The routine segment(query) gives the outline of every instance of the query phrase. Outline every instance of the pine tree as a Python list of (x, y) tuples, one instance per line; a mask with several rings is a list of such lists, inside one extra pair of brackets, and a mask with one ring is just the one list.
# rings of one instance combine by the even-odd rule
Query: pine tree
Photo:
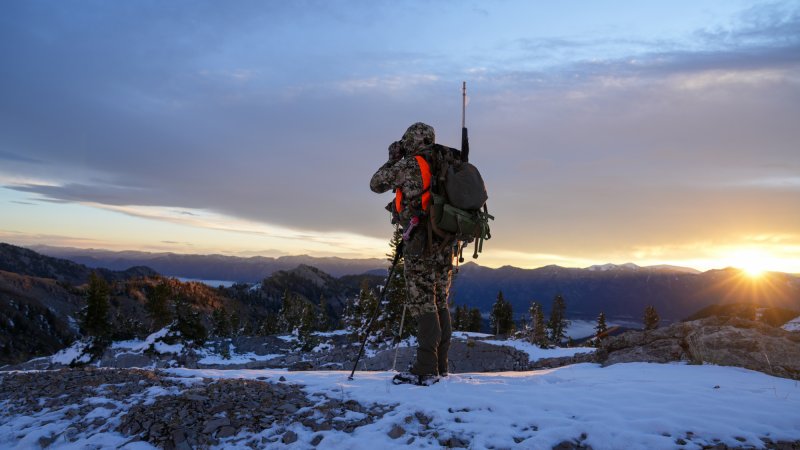
[(302, 320), (303, 308), (303, 300), (293, 293), (287, 288), (282, 297), (282, 305), (278, 315), (279, 331), (284, 332), (295, 332), (300, 325)]
[(548, 346), (547, 329), (544, 318), (543, 309), (541, 305), (535, 302), (532, 302), (530, 310), (531, 317), (532, 322), (531, 326), (532, 330), (531, 337), (531, 343), (538, 345), (541, 348), (545, 348)]
[(455, 310), (451, 311), (451, 325), (453, 331), (459, 331), (463, 330), (463, 327), (461, 319), (461, 311), (462, 309), (460, 305), (456, 305)]
[(477, 308), (473, 308), (469, 310), (469, 315), (467, 331), (474, 332), (481, 332), (483, 320), (480, 310)]
[[(398, 338), (404, 339), (416, 332), (416, 323), (407, 310), (403, 318), (403, 313), (406, 303), (406, 291), (404, 271), (404, 259), (402, 254), (396, 265), (391, 279), (387, 281), (386, 292), (380, 312), (373, 327), (375, 334), (374, 342), (381, 341), (394, 340)], [(390, 243), (390, 253), (386, 254), (387, 260), (392, 263), (403, 240), (400, 230), (396, 229)], [(403, 325), (403, 330), (400, 330), (401, 321)], [(391, 271), (391, 267), (387, 270)]]
[(645, 331), (649, 331), (657, 328), (660, 320), (659, 316), (654, 306), (650, 305), (645, 308), (643, 321)]
[(266, 336), (273, 335), (279, 332), (278, 315), (272, 311), (268, 311), (265, 316), (260, 325), (258, 329), (258, 334), (261, 336)]
[(601, 312), (598, 317), (597, 321), (597, 325), (595, 327), (595, 345), (599, 345), (600, 341), (605, 337), (605, 333), (607, 333), (608, 329), (604, 312)]
[(226, 310), (222, 307), (217, 307), (212, 313), (212, 334), (218, 337), (226, 338), (231, 336), (231, 324), (228, 317)]
[(362, 283), (358, 297), (354, 298), (347, 306), (344, 319), (346, 328), (348, 331), (352, 340), (356, 342), (360, 342), (367, 331), (367, 325), (377, 307), (377, 299), (374, 293), (369, 287), (368, 283), (365, 279)]
[(547, 326), (549, 333), (548, 339), (554, 344), (557, 345), (566, 337), (566, 329), (569, 323), (566, 319), (566, 304), (564, 299), (559, 293), (554, 299), (550, 317)]
[(238, 337), (241, 333), (242, 329), (242, 325), (240, 316), (238, 311), (234, 311), (232, 315), (231, 315), (229, 319), (230, 329), (230, 335), (233, 337)]
[(490, 317), (490, 322), (495, 334), (502, 335), (510, 334), (514, 331), (515, 325), (513, 319), (513, 312), (511, 304), (505, 300), (502, 291), (499, 290), (496, 302), (493, 305)]
[(316, 317), (313, 306), (312, 304), (306, 304), (302, 312), (301, 323), (298, 329), (298, 338), (302, 351), (310, 351), (316, 346), (317, 340), (313, 333), (314, 333), (316, 326)]
[(111, 329), (108, 316), (109, 310), (109, 302), (110, 290), (108, 285), (105, 280), (93, 271), (90, 275), (87, 293), (87, 304), (82, 325), (83, 332), (90, 336), (104, 340), (109, 337)]
[(208, 337), (208, 332), (203, 324), (199, 313), (192, 308), (187, 298), (182, 295), (177, 295), (174, 300), (175, 304), (175, 320), (172, 329), (180, 334), (185, 342), (193, 342), (199, 345), (203, 345)]
[(151, 320), (151, 330), (155, 331), (161, 329), (172, 321), (172, 315), (169, 308), (169, 300), (172, 295), (172, 289), (165, 279), (163, 279), (151, 289), (148, 294), (145, 307)]
[(319, 301), (319, 312), (317, 316), (316, 322), (316, 327), (318, 331), (324, 332), (329, 331), (330, 327), (330, 323), (328, 315), (327, 306), (327, 301), (325, 297), (321, 293)]

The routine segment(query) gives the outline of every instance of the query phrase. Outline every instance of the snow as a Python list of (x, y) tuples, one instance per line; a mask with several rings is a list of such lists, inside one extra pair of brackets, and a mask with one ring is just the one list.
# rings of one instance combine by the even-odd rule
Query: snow
[(155, 351), (160, 354), (164, 354), (171, 353), (176, 354), (181, 352), (184, 347), (182, 343), (170, 344), (163, 342), (163, 339), (172, 333), (168, 326), (156, 332), (149, 335), (144, 341), (138, 340), (116, 341), (112, 343), (111, 348), (119, 350), (126, 350), (132, 353), (140, 353), (146, 351), (152, 346)]
[[(393, 372), (358, 372), (354, 381), (347, 381), (348, 371), (308, 372), (290, 372), (275, 370), (213, 370), (169, 369), (170, 374), (187, 377), (232, 378), (285, 377), (288, 382), (300, 384), (306, 392), (369, 404), (374, 403), (397, 405), (393, 410), (374, 423), (357, 429), (350, 434), (333, 430), (320, 432), (325, 436), (318, 448), (381, 449), (402, 448), (439, 448), (438, 441), (430, 437), (417, 436), (412, 445), (406, 445), (408, 438), (424, 428), (416, 420), (405, 421), (419, 411), (432, 419), (430, 426), (444, 439), (453, 435), (468, 439), (472, 448), (550, 448), (560, 442), (586, 436), (584, 443), (596, 449), (668, 449), (677, 447), (675, 440), (694, 433), (683, 448), (698, 448), (714, 444), (714, 439), (731, 446), (761, 446), (760, 436), (774, 440), (800, 440), (800, 386), (797, 382), (739, 368), (706, 365), (627, 363), (603, 368), (594, 364), (580, 364), (548, 370), (525, 372), (454, 374), (431, 387), (390, 384)], [(296, 423), (290, 428), (299, 434), (297, 448), (305, 448), (316, 434)], [(407, 433), (398, 440), (389, 439), (388, 432), (396, 425), (402, 426)]]
[(575, 347), (561, 348), (543, 349), (526, 341), (518, 340), (485, 340), (481, 342), (493, 345), (506, 346), (514, 348), (528, 354), (531, 362), (534, 362), (540, 359), (546, 358), (563, 357), (570, 357), (580, 353), (591, 353), (597, 349), (590, 347)]
[(345, 329), (338, 329), (340, 330), (336, 330), (325, 332), (318, 332), (312, 333), (316, 336), (323, 337), (332, 337), (337, 336), (348, 335), (349, 331)]
[(245, 353), (236, 353), (232, 344), (229, 347), (229, 358), (226, 358), (220, 354), (214, 353), (208, 348), (201, 349), (198, 353), (204, 356), (198, 360), (198, 363), (206, 365), (224, 365), (245, 364), (256, 361), (267, 361), (285, 355), (279, 354), (275, 354), (259, 355), (251, 352)]
[(249, 287), (248, 290), (250, 292), (256, 292), (262, 289), (262, 282), (258, 282)]
[(800, 332), (800, 316), (799, 316), (784, 324), (782, 328), (787, 331), (791, 331)]
[(459, 331), (452, 331), (452, 338), (484, 338), (493, 337), (494, 335), (482, 333), (475, 332)]
[(75, 363), (88, 363), (91, 359), (91, 355), (84, 353), (90, 343), (84, 341), (78, 340), (68, 347), (59, 351), (51, 357), (51, 362), (59, 364), (68, 365)]
[[(287, 447), (278, 442), (269, 448), (309, 448), (314, 436), (324, 435), (317, 449), (363, 449), (440, 448), (438, 440), (455, 436), (469, 441), (469, 448), (551, 448), (559, 443), (585, 437), (582, 443), (596, 449), (671, 449), (679, 447), (675, 441), (683, 437), (688, 443), (679, 448), (696, 449), (719, 442), (734, 447), (762, 447), (762, 437), (777, 441), (800, 441), (800, 383), (741, 368), (706, 365), (627, 363), (604, 367), (594, 364), (581, 364), (539, 371), (453, 374), (430, 387), (391, 384), (392, 372), (357, 372), (353, 381), (348, 380), (349, 371), (228, 370), (175, 368), (166, 370), (171, 379), (186, 380), (185, 387), (211, 379), (235, 378), (275, 382), (280, 376), (302, 388), (313, 402), (323, 401), (321, 394), (344, 401), (355, 400), (362, 404), (393, 405), (393, 409), (373, 423), (349, 433), (333, 430), (314, 432), (297, 422), (287, 427), (298, 434), (298, 441)], [(114, 402), (99, 394), (72, 406), (92, 405), (87, 419), (105, 419), (110, 426), (91, 435), (79, 433), (73, 443), (59, 435), (74, 424), (62, 412), (46, 409), (31, 415), (5, 416), (0, 402), (0, 448), (18, 449), (39, 448), (39, 439), (59, 436), (48, 448), (64, 449), (99, 448), (152, 449), (146, 442), (133, 442), (113, 431), (132, 403)], [(157, 396), (178, 394), (183, 388), (152, 386), (136, 398), (151, 404)], [(225, 440), (218, 448), (247, 448), (244, 441)], [(394, 426), (401, 426), (406, 433), (396, 441), (387, 435)], [(426, 428), (414, 417), (418, 412), (432, 419)], [(274, 436), (283, 431), (267, 427), (257, 435)], [(343, 410), (342, 417), (359, 419), (362, 413)]]

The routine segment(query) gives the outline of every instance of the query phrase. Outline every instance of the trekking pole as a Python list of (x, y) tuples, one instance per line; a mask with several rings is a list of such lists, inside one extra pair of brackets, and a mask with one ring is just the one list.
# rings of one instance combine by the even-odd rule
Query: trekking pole
[(406, 312), (407, 305), (404, 301), (402, 316), (401, 314), (401, 320), (400, 327), (398, 335), (398, 341), (395, 347), (395, 353), (393, 362), (392, 371), (396, 371), (396, 366), (400, 343), (402, 342), (402, 338), (404, 326), (404, 319)]
[(380, 311), (380, 306), (385, 296), (386, 291), (394, 273), (396, 267), (403, 251), (403, 241), (401, 241), (396, 248), (396, 252), (386, 283), (381, 291), (380, 297), (377, 303), (376, 309), (366, 326), (365, 335), (360, 347), (359, 352), (353, 366), (351, 373), (348, 378), (348, 380), (353, 380), (353, 376), (359, 362), (364, 352), (365, 346), (369, 336), (372, 324), (377, 317)]
[(466, 127), (466, 123), (465, 119), (467, 98), (466, 91), (466, 81), (464, 81), (462, 85), (462, 133), (461, 154), (461, 158), (463, 162), (469, 162), (469, 150), (468, 131)]

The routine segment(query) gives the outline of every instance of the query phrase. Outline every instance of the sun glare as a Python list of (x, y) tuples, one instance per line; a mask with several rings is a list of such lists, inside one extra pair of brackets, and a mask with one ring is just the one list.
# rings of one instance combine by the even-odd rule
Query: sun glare
[(751, 277), (755, 278), (759, 277), (769, 270), (774, 263), (773, 259), (770, 255), (759, 249), (743, 249), (735, 252), (726, 259), (727, 265), (741, 269), (746, 274)]

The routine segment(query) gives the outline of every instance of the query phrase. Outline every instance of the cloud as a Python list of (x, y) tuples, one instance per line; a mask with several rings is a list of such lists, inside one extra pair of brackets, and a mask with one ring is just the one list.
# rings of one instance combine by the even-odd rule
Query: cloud
[[(444, 41), (390, 46), (388, 41), (354, 45), (360, 35), (309, 33), (319, 16), (291, 4), (217, 6), (210, 2), (191, 9), (148, 3), (143, 6), (108, 4), (90, 13), (68, 6), (15, 5), (0, 23), (0, 51), (16, 69), (3, 72), (0, 112), (0, 146), (18, 153), (0, 153), (8, 163), (0, 167), (0, 181), (16, 190), (40, 196), (39, 201), (91, 204), (135, 216), (201, 227), (270, 234), (299, 241), (319, 239), (349, 251), (335, 235), (386, 237), (392, 232), (382, 205), (390, 200), (367, 191), (368, 178), (385, 160), (386, 146), (418, 119), (435, 125), (443, 143), (458, 145), (461, 79), (469, 79), (471, 98), (468, 114), (474, 159), (488, 181), (496, 232), (487, 249), (535, 254), (541, 259), (624, 257), (640, 246), (655, 246), (666, 241), (695, 242), (720, 234), (737, 235), (762, 229), (776, 233), (798, 228), (797, 218), (786, 205), (798, 204), (793, 176), (800, 172), (797, 119), (800, 115), (799, 14), (774, 7), (757, 8), (730, 27), (699, 30), (689, 41), (596, 36), (592, 39), (551, 36), (515, 39), (500, 52), (494, 42), (468, 51), (445, 52)], [(341, 12), (320, 5), (326, 18), (351, 26), (394, 11), (380, 8)]]

